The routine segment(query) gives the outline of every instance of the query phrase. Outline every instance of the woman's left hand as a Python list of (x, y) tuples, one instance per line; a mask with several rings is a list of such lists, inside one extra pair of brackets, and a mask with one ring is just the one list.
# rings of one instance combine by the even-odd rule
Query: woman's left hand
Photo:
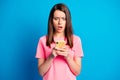
[(56, 55), (60, 55), (66, 57), (69, 55), (69, 50), (66, 48), (60, 48), (62, 49), (57, 49), (56, 53), (58, 54)]

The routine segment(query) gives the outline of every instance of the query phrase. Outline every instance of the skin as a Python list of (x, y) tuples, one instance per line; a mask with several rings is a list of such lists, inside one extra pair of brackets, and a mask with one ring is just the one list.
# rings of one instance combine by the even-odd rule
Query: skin
[[(41, 76), (44, 76), (46, 72), (47, 72), (50, 67), (52, 62), (55, 57), (61, 55), (62, 57), (63, 55), (72, 73), (77, 76), (78, 75), (80, 74), (81, 66), (81, 58), (76, 56), (74, 57), (69, 54), (69, 49), (65, 48), (60, 49), (54, 48), (53, 47), (51, 55), (48, 55), (50, 56), (46, 59), (42, 58), (38, 59), (38, 69)], [(66, 17), (65, 13), (59, 10), (57, 10), (54, 12), (53, 23), (55, 30), (54, 36), (57, 37), (64, 37), (65, 36), (64, 32), (66, 25)], [(59, 26), (62, 27), (60, 30)]]
[[(66, 25), (66, 17), (65, 13), (59, 10), (56, 10), (54, 13), (53, 21), (53, 25), (55, 29), (55, 34), (58, 38), (58, 35), (61, 35), (62, 38), (64, 36), (64, 32)], [(61, 29), (59, 29), (59, 26), (63, 28)]]

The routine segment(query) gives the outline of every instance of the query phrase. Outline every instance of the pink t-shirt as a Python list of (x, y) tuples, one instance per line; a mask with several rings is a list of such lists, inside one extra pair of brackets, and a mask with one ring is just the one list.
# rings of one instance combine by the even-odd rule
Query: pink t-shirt
[[(45, 75), (43, 76), (43, 80), (76, 80), (76, 76), (72, 73), (68, 65), (67, 64), (66, 59), (65, 61), (64, 57), (60, 56), (58, 56), (55, 58), (54, 59), (49, 69)], [(53, 42), (51, 45), (51, 47), (46, 46), (46, 36), (42, 36), (44, 37), (41, 37), (38, 43), (37, 51), (36, 54), (36, 58), (46, 58), (51, 54), (53, 46), (54, 47), (55, 47), (55, 43)], [(70, 54), (73, 56), (77, 56), (81, 58), (83, 55), (83, 53), (81, 41), (79, 37), (74, 35), (73, 38), (73, 47), (71, 48), (70, 49), (68, 45), (67, 45), (70, 51), (69, 55)], [(59, 38), (54, 38), (54, 41), (60, 40), (64, 40), (67, 44), (67, 40), (65, 38), (61, 38), (57, 39)]]

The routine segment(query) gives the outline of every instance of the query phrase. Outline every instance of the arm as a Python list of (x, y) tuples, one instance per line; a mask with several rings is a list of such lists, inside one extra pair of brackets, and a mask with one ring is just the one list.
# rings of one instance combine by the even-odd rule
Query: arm
[(74, 56), (70, 55), (68, 50), (66, 49), (60, 49), (62, 50), (57, 50), (57, 55), (61, 55), (65, 57), (63, 58), (65, 58), (70, 69), (73, 74), (77, 76), (78, 75), (80, 74), (81, 66), (81, 58), (77, 56), (73, 57)]
[(73, 57), (68, 53), (70, 52), (66, 53), (69, 55), (65, 57), (69, 67), (71, 71), (72, 72), (74, 72), (72, 73), (76, 75), (80, 74), (81, 68), (81, 64), (82, 66), (81, 61), (82, 63), (82, 58), (83, 54), (82, 47), (81, 39), (79, 37), (75, 36), (74, 37), (74, 42), (73, 43), (74, 47), (73, 47), (75, 51), (75, 56)]
[(81, 58), (79, 57), (74, 57), (74, 58), (70, 55), (69, 54), (66, 58), (66, 60), (70, 69), (73, 74), (77, 76), (78, 75), (80, 74), (81, 66)]
[(49, 56), (46, 60), (44, 58), (38, 59), (38, 69), (41, 76), (45, 76), (44, 75), (49, 69), (53, 60), (54, 59)]
[(45, 74), (49, 69), (53, 60), (57, 55), (55, 54), (55, 50), (53, 49), (51, 54), (49, 55), (47, 59), (42, 58), (38, 59), (38, 69), (41, 76), (44, 76)]

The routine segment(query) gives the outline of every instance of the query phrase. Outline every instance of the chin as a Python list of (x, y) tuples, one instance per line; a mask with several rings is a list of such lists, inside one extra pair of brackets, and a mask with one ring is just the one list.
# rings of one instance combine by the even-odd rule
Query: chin
[(59, 33), (63, 33), (65, 31), (56, 31)]

